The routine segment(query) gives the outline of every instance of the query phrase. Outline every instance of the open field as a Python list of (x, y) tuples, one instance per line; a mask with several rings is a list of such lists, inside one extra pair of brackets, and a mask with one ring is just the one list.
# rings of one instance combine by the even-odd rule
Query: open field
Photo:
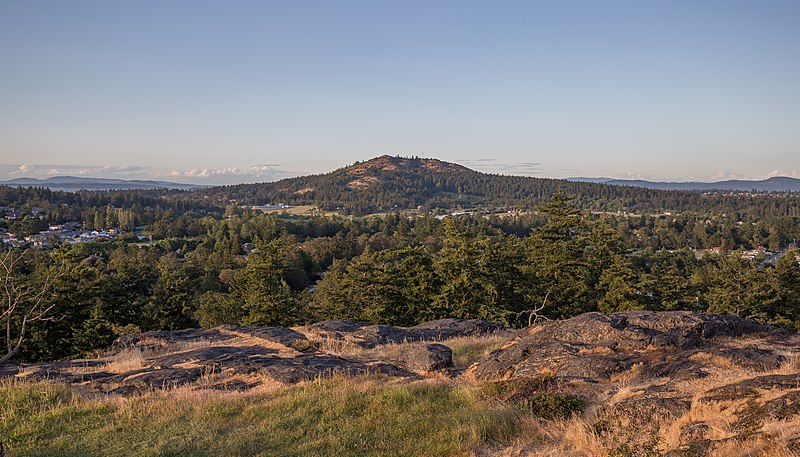
[[(278, 214), (276, 215), (285, 214), (299, 216), (322, 216), (329, 217), (339, 215), (339, 213), (332, 211), (322, 211), (317, 206), (309, 205), (300, 205), (296, 206), (292, 206), (287, 208), (280, 208), (268, 209), (256, 208), (256, 210), (266, 214)], [(252, 208), (248, 206), (247, 208)]]

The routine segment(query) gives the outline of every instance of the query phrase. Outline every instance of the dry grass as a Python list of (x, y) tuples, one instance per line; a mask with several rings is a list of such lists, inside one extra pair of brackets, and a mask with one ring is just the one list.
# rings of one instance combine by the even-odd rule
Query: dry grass
[(111, 357), (111, 360), (102, 369), (111, 373), (120, 374), (140, 369), (145, 367), (146, 361), (141, 349), (137, 348), (132, 348), (123, 351)]
[(503, 332), (477, 337), (466, 337), (456, 338), (442, 342), (453, 350), (453, 362), (456, 367), (467, 367), (483, 359), (493, 351), (498, 349), (509, 341), (510, 334)]
[(357, 360), (362, 360), (369, 357), (369, 355), (373, 350), (364, 348), (350, 341), (331, 338), (322, 338), (318, 340), (319, 345), (318, 348), (321, 352), (348, 358), (353, 358)]
[(634, 364), (627, 370), (612, 374), (609, 380), (613, 383), (621, 384), (624, 386), (626, 386), (631, 382), (639, 378), (642, 372), (644, 367), (642, 362)]
[[(680, 417), (664, 423), (661, 436), (661, 450), (675, 449), (685, 443), (681, 443), (681, 432), (688, 424), (701, 423), (708, 426), (707, 438), (713, 440), (724, 440), (734, 437), (741, 432), (734, 426), (739, 419), (736, 414), (751, 400), (744, 398), (721, 402), (704, 402), (700, 400), (708, 390), (760, 376), (779, 374), (798, 374), (798, 360), (794, 356), (776, 370), (762, 371), (740, 369), (716, 369), (710, 377), (691, 381), (684, 383), (681, 390), (685, 392), (695, 392), (690, 410)], [(791, 438), (797, 438), (800, 433), (800, 416), (790, 421), (768, 421), (760, 428), (763, 433), (771, 438), (756, 437), (743, 441), (735, 440), (721, 445), (712, 455), (726, 456), (779, 455), (796, 455), (789, 452), (785, 443)], [(761, 403), (784, 395), (787, 390), (760, 390), (756, 402)]]

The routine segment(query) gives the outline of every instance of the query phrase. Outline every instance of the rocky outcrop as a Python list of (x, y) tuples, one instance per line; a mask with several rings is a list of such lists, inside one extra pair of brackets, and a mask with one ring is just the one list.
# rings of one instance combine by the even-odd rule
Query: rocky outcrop
[(320, 339), (328, 339), (348, 342), (364, 348), (370, 348), (384, 344), (420, 341), (438, 341), (460, 337), (480, 336), (503, 331), (505, 327), (498, 323), (475, 319), (455, 319), (451, 318), (432, 321), (411, 327), (399, 327), (388, 325), (373, 325), (369, 323), (350, 320), (327, 320), (307, 326), (303, 331), (311, 338)]
[[(548, 322), (525, 329), (513, 340), (469, 369), (477, 381), (522, 380), (533, 378), (561, 380), (562, 393), (577, 394), (595, 405), (593, 426), (601, 440), (607, 440), (609, 446), (621, 446), (628, 449), (663, 449), (667, 444), (653, 441), (659, 434), (659, 427), (679, 422), (682, 417), (695, 418), (676, 430), (679, 441), (665, 455), (707, 455), (754, 436), (769, 440), (776, 423), (800, 419), (800, 375), (797, 360), (800, 355), (800, 336), (743, 318), (687, 312), (660, 312), (633, 311), (611, 314), (588, 313), (567, 320)], [(719, 434), (719, 424), (709, 424), (720, 419), (716, 416), (725, 416), (726, 433)], [(739, 380), (720, 385), (721, 378)], [(690, 413), (696, 403), (700, 412)]]
[(112, 345), (111, 350), (121, 350), (135, 347), (151, 349), (168, 345), (179, 343), (214, 342), (227, 340), (233, 337), (225, 334), (218, 329), (184, 329), (186, 330), (168, 331), (154, 331), (118, 338)]
[(709, 315), (689, 312), (659, 312), (633, 311), (611, 314), (587, 313), (568, 320), (548, 322), (529, 328), (506, 347), (494, 353), (474, 368), (474, 375), (480, 379), (508, 378), (524, 376), (548, 375), (583, 378), (587, 380), (607, 380), (613, 375), (638, 367), (642, 376), (656, 377), (705, 376), (703, 359), (719, 358), (740, 367), (761, 370), (777, 368), (785, 358), (772, 349), (758, 347), (755, 343), (743, 345), (731, 344), (730, 339), (746, 336), (752, 338), (780, 333), (773, 327), (759, 324), (751, 320), (732, 316)]
[(306, 336), (294, 330), (286, 328), (274, 327), (239, 326), (231, 325), (225, 325), (218, 328), (229, 335), (242, 336), (256, 338), (268, 342), (284, 346), (301, 351), (309, 351), (313, 349), (313, 344), (308, 340)]
[[(616, 449), (643, 449), (641, 455), (721, 455), (750, 438), (768, 442), (776, 437), (800, 449), (800, 335), (738, 317), (682, 312), (632, 311), (607, 315), (591, 313), (560, 321), (550, 321), (512, 333), (499, 324), (478, 320), (444, 319), (406, 328), (347, 320), (325, 321), (296, 329), (228, 325), (209, 330), (197, 329), (143, 333), (116, 341), (109, 357), (31, 365), (0, 365), (0, 376), (78, 384), (102, 394), (127, 395), (178, 388), (244, 391), (262, 385), (288, 385), (335, 375), (352, 376), (375, 374), (403, 382), (430, 377), (470, 382), (491, 402), (509, 403), (542, 419), (566, 419), (580, 415), (603, 445)], [(468, 369), (453, 366), (453, 349), (467, 343), (479, 348), (496, 347), (498, 335), (508, 335), (508, 342)], [(452, 341), (453, 338), (492, 336), (490, 340)], [(675, 442), (657, 441), (665, 435)]]
[(300, 330), (286, 328), (226, 325), (212, 329), (195, 329), (149, 332), (118, 339), (110, 350), (118, 354), (98, 359), (64, 361), (18, 367), (7, 365), (3, 367), (2, 375), (34, 380), (48, 380), (84, 385), (104, 393), (126, 395), (185, 386), (219, 389), (246, 390), (267, 382), (291, 384), (334, 375), (353, 376), (372, 373), (399, 378), (411, 378), (452, 368), (452, 349), (441, 344), (396, 345), (387, 357), (345, 357), (319, 349), (321, 341), (327, 339), (350, 342), (368, 352), (380, 345), (427, 340), (442, 340), (463, 335), (476, 335), (503, 328), (500, 324), (474, 320), (447, 319), (412, 328), (406, 328), (352, 321), (324, 321)]

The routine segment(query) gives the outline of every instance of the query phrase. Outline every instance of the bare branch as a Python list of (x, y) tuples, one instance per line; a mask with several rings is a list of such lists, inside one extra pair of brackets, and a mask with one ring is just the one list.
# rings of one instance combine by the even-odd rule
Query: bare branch
[(20, 279), (15, 277), (14, 271), (17, 265), (28, 251), (24, 251), (18, 255), (14, 255), (10, 249), (0, 259), (0, 279), (3, 296), (0, 318), (5, 323), (6, 354), (0, 357), (0, 364), (9, 360), (20, 350), (27, 334), (29, 325), (34, 322), (43, 322), (56, 321), (56, 317), (47, 315), (56, 307), (56, 303), (47, 303), (54, 285), (58, 278), (66, 272), (60, 268), (49, 269), (44, 277), (42, 282), (37, 286), (30, 284), (21, 285)]
[(528, 324), (530, 326), (536, 323), (541, 319), (546, 320), (550, 320), (545, 316), (539, 316), (538, 312), (542, 311), (546, 305), (546, 303), (550, 293), (550, 291), (548, 291), (545, 296), (542, 303), (539, 307), (534, 309), (530, 312)]
[(542, 303), (540, 306), (533, 309), (527, 310), (522, 311), (516, 314), (517, 317), (520, 317), (525, 314), (528, 314), (528, 326), (534, 325), (540, 321), (538, 320), (550, 320), (545, 316), (537, 314), (544, 309), (546, 305), (550, 292), (549, 290), (546, 294)]

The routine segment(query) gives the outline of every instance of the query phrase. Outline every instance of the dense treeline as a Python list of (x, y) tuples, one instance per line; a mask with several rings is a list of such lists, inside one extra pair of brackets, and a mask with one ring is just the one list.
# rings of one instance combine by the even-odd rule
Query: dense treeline
[(147, 225), (160, 220), (168, 220), (191, 212), (202, 213), (224, 211), (225, 205), (216, 205), (206, 200), (186, 198), (183, 191), (167, 190), (91, 191), (65, 192), (35, 187), (16, 187), (0, 186), (0, 206), (12, 208), (18, 212), (19, 217), (13, 221), (0, 218), (0, 228), (4, 228), (15, 234), (27, 236), (48, 228), (48, 224), (59, 224), (67, 222), (82, 222), (86, 228), (95, 229), (120, 228), (131, 230), (136, 226)]
[[(531, 311), (544, 305), (538, 313), (551, 318), (568, 317), (582, 312), (639, 309), (669, 310), (682, 309), (738, 314), (789, 328), (800, 328), (800, 271), (792, 249), (775, 266), (745, 259), (737, 249), (764, 245), (776, 250), (787, 248), (800, 232), (800, 220), (795, 217), (766, 218), (752, 222), (736, 221), (734, 217), (654, 216), (627, 217), (598, 215), (579, 210), (575, 202), (556, 195), (531, 214), (496, 216), (469, 215), (439, 219), (430, 215), (410, 216), (394, 213), (378, 217), (281, 217), (230, 207), (219, 212), (187, 210), (176, 216), (167, 208), (150, 225), (153, 243), (131, 244), (124, 241), (64, 245), (51, 250), (23, 251), (11, 278), (19, 284), (35, 285), (54, 277), (45, 299), (55, 320), (38, 322), (30, 330), (18, 358), (25, 360), (54, 359), (78, 356), (109, 345), (116, 337), (140, 331), (233, 323), (257, 325), (291, 325), (328, 318), (350, 318), (404, 326), (446, 316), (494, 319), (516, 326), (526, 325)], [(698, 257), (690, 248), (721, 248), (718, 253)], [(0, 322), (17, 332), (20, 321), (4, 317)]]

